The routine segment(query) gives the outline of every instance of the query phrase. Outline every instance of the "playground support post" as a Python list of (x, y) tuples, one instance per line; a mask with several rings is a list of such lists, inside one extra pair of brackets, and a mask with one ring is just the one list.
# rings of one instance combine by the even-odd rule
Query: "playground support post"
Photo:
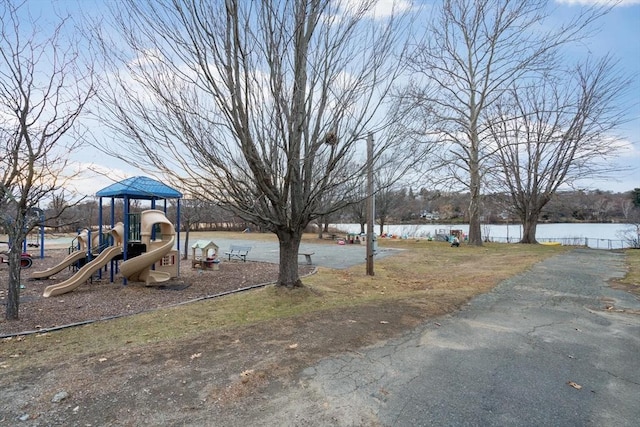
[[(38, 213), (39, 223), (39, 239), (40, 259), (44, 259), (44, 251), (45, 229), (44, 224), (45, 218), (43, 210), (33, 207), (32, 211)], [(28, 249), (27, 238), (25, 238), (22, 243), (22, 250), (25, 254)]]

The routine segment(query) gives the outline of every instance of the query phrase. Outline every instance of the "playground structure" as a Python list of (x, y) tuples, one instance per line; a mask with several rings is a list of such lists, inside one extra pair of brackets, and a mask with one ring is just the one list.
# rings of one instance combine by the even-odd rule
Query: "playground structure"
[(44, 258), (44, 243), (45, 229), (44, 225), (45, 219), (44, 211), (36, 207), (31, 208), (31, 213), (38, 216), (39, 220), (39, 231), (36, 233), (30, 233), (27, 237), (23, 242), (23, 253), (26, 253), (28, 247), (40, 249), (40, 259)]
[[(173, 249), (176, 237), (173, 225), (161, 210), (144, 210), (140, 215), (141, 223), (138, 227), (141, 231), (141, 241), (129, 241), (130, 248), (137, 247), (137, 251), (130, 250), (131, 258), (124, 261), (119, 268), (123, 277), (130, 281), (141, 281), (148, 285), (165, 282), (172, 278), (177, 277), (178, 271), (177, 265), (178, 252)], [(120, 222), (110, 231), (113, 240), (113, 244), (105, 248), (92, 260), (80, 268), (74, 275), (63, 282), (46, 287), (43, 296), (48, 297), (60, 295), (72, 291), (84, 283), (103, 268), (111, 261), (117, 262), (123, 258), (125, 234), (124, 224)], [(39, 277), (48, 277), (86, 256), (87, 243), (86, 233), (81, 233), (81, 249), (70, 254), (59, 264), (42, 272), (36, 272)], [(159, 233), (156, 233), (156, 226), (159, 226)]]
[[(21, 255), (20, 264), (21, 268), (29, 268), (32, 266), (33, 262), (31, 255), (31, 254), (24, 252)], [(1, 253), (0, 251), (0, 264), (9, 264), (9, 263), (8, 259), (5, 259), (3, 255), (5, 255), (8, 253), (6, 251), (2, 251)]]
[[(43, 297), (49, 297), (59, 295), (72, 291), (90, 279), (93, 275), (107, 265), (109, 261), (113, 260), (123, 253), (123, 239), (124, 229), (122, 223), (118, 223), (110, 232), (113, 238), (113, 244), (100, 252), (98, 256), (80, 268), (74, 275), (60, 283), (48, 286), (44, 290)], [(41, 277), (48, 277), (76, 262), (87, 257), (87, 253), (91, 253), (90, 246), (87, 250), (87, 238), (85, 237), (82, 245), (84, 250), (73, 252), (57, 265), (49, 269), (42, 272), (34, 272)]]
[[(31, 273), (31, 279), (46, 279), (67, 268), (72, 267), (80, 268), (87, 262), (98, 256), (103, 249), (110, 244), (110, 237), (113, 231), (108, 231), (100, 235), (85, 228), (80, 231), (74, 240), (74, 242), (68, 249), (69, 253), (59, 264), (42, 271), (36, 271)], [(123, 224), (119, 223), (115, 226), (117, 232), (121, 235), (123, 231)], [(91, 240), (91, 245), (88, 244), (89, 240)]]
[(436, 241), (442, 241), (451, 243), (456, 237), (460, 242), (465, 240), (465, 236), (463, 230), (455, 229), (438, 229), (436, 232)]
[[(166, 216), (168, 199), (176, 199), (176, 213), (177, 227), (170, 232), (175, 235), (174, 240), (177, 247), (176, 253), (169, 253), (154, 266), (153, 271), (169, 270), (172, 274), (175, 267), (179, 276), (179, 262), (175, 262), (180, 249), (180, 200), (183, 194), (161, 182), (145, 177), (138, 176), (129, 178), (111, 185), (95, 193), (99, 198), (98, 223), (103, 225), (103, 198), (111, 198), (111, 223), (113, 224), (115, 213), (115, 198), (123, 198), (124, 212), (124, 232), (123, 260), (126, 261), (150, 250), (161, 244), (155, 241), (155, 232), (151, 228), (143, 230), (142, 214), (130, 212), (130, 200), (148, 200), (151, 204), (151, 210), (156, 211), (154, 214), (146, 214), (144, 227), (150, 227), (157, 223), (161, 232), (168, 232), (168, 228), (171, 223)], [(124, 274), (124, 284), (129, 280), (140, 280), (140, 275), (136, 273), (129, 263), (125, 269), (130, 274), (128, 279)], [(144, 282), (150, 283), (154, 280), (160, 280), (160, 275), (152, 273), (153, 278), (149, 277), (149, 273), (143, 273)], [(164, 211), (156, 210), (156, 205), (159, 200), (164, 201)], [(111, 274), (111, 281), (114, 281), (115, 270), (112, 263)], [(161, 218), (156, 212), (164, 213)], [(157, 220), (155, 224), (152, 220)]]
[[(176, 239), (176, 233), (172, 224), (161, 210), (150, 209), (142, 212), (140, 225), (141, 235), (141, 244), (145, 248), (144, 252), (123, 262), (120, 268), (120, 272), (127, 280), (143, 282), (148, 286), (153, 284), (165, 282), (178, 275), (178, 266), (177, 262), (178, 252), (173, 249)], [(160, 236), (156, 233), (155, 226), (159, 226)]]
[[(84, 230), (77, 235), (78, 247), (70, 248), (70, 253), (59, 264), (44, 271), (34, 272), (31, 278), (48, 278), (67, 267), (74, 265), (80, 267), (74, 275), (63, 282), (49, 286), (44, 291), (43, 296), (48, 297), (70, 292), (93, 277), (96, 272), (102, 278), (102, 271), (111, 262), (111, 283), (118, 270), (118, 261), (123, 261), (120, 267), (125, 286), (128, 281), (141, 281), (148, 285), (164, 282), (179, 275), (179, 234), (166, 216), (167, 204), (166, 200), (170, 198), (177, 199), (177, 227), (179, 231), (180, 205), (181, 193), (160, 182), (144, 177), (132, 177), (114, 184), (97, 192), (96, 195), (100, 197), (98, 225), (99, 231), (93, 234), (88, 230)], [(111, 230), (103, 234), (102, 202), (104, 196), (111, 198)], [(129, 213), (131, 199), (151, 200), (151, 208), (140, 213)], [(124, 222), (114, 223), (114, 198), (122, 198), (124, 203)], [(155, 208), (157, 200), (165, 200), (164, 212)], [(177, 250), (172, 249), (177, 243)]]
[(42, 271), (35, 271), (31, 273), (31, 279), (46, 279), (67, 268), (87, 258), (88, 246), (87, 244), (89, 231), (87, 229), (83, 229), (76, 237), (78, 243), (78, 247), (72, 247), (69, 249), (69, 253), (61, 262), (54, 266)]

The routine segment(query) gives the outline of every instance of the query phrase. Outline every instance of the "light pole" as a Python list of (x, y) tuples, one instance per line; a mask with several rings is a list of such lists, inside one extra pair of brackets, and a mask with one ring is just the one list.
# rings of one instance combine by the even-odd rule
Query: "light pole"
[(375, 214), (374, 209), (373, 166), (373, 137), (372, 133), (369, 133), (367, 139), (367, 226), (366, 249), (366, 275), (374, 276), (374, 249), (373, 245), (374, 229), (374, 218)]

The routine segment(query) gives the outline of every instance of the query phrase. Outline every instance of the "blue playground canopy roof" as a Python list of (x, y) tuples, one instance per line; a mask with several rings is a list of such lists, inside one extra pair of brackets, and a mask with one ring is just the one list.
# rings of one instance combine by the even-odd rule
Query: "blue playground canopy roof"
[(178, 199), (182, 198), (182, 193), (170, 187), (163, 183), (147, 177), (138, 176), (129, 178), (111, 185), (98, 191), (96, 194), (97, 197), (108, 197), (121, 198), (128, 197), (136, 199)]

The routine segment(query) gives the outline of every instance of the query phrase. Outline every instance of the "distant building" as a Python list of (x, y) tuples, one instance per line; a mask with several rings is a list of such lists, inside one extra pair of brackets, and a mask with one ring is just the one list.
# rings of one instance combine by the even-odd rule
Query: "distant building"
[(420, 217), (424, 219), (431, 220), (439, 220), (440, 218), (439, 214), (438, 212), (434, 212), (422, 211)]

